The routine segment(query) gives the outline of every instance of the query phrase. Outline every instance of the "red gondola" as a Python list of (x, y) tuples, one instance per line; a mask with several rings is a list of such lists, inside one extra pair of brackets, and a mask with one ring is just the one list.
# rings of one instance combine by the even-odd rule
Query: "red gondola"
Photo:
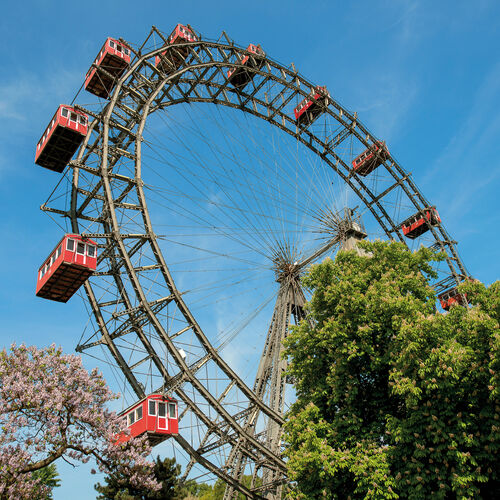
[[(167, 51), (162, 52), (160, 55), (155, 57), (155, 66), (166, 72), (170, 71), (174, 71), (180, 67), (188, 55), (189, 51), (189, 47), (184, 47), (182, 48), (178, 48), (174, 51), (170, 50), (167, 55)], [(170, 45), (181, 44), (187, 42), (194, 42), (198, 40), (192, 29), (181, 24), (177, 24), (168, 39), (168, 44)]]
[(178, 408), (177, 401), (167, 396), (159, 394), (152, 394), (147, 396), (124, 411), (119, 415), (123, 417), (126, 426), (129, 430), (130, 434), (121, 433), (118, 437), (116, 443), (126, 442), (132, 438), (145, 434), (147, 434), (149, 440), (152, 445), (158, 444), (173, 434), (178, 434)]
[(377, 141), (354, 159), (352, 162), (353, 170), (358, 174), (362, 176), (366, 176), (380, 165), (391, 156), (384, 142), (380, 141)]
[(67, 234), (62, 239), (49, 256), (39, 270), (37, 280), (36, 295), (48, 299), (60, 302), (67, 302), (71, 297), (96, 269), (97, 261), (97, 246), (95, 242), (89, 239), (84, 239), (81, 235), (75, 234)]
[[(243, 67), (236, 67), (228, 70), (227, 77), (230, 83), (235, 87), (239, 89), (242, 88), (253, 79), (255, 73)], [(260, 69), (264, 63), (264, 59), (265, 53), (259, 45), (250, 44), (246, 50), (249, 54), (244, 56), (240, 64), (247, 67)]]
[[(101, 50), (94, 61), (95, 66), (90, 67), (86, 75), (84, 88), (95, 95), (105, 98), (109, 98), (117, 80), (123, 73), (125, 69), (129, 65), (131, 57), (130, 49), (122, 43), (112, 38), (107, 38)], [(107, 73), (97, 70), (102, 67)]]
[(441, 220), (435, 207), (429, 207), (418, 212), (402, 223), (401, 227), (404, 235), (413, 240), (430, 229), (428, 227), (439, 224)]
[(467, 305), (466, 294), (459, 293), (456, 287), (454, 287), (438, 295), (439, 300), (442, 308), (447, 311), (454, 304)]
[(87, 133), (88, 123), (88, 119), (87, 115), (67, 105), (60, 105), (52, 120), (39, 141), (36, 148), (35, 163), (41, 166), (58, 172), (62, 172), (82, 142)]
[(311, 123), (322, 113), (323, 113), (328, 104), (329, 93), (326, 86), (318, 86), (310, 90), (310, 95), (300, 102), (298, 106), (294, 110), (295, 117), (297, 124), (301, 125), (303, 123)]

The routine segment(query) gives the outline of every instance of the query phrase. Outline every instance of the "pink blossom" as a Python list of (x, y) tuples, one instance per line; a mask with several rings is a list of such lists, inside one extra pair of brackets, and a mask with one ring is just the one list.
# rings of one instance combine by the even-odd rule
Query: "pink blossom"
[(138, 485), (158, 489), (160, 485), (151, 477), (153, 464), (144, 458), (151, 452), (145, 438), (131, 440), (119, 447), (113, 444), (122, 424), (120, 417), (106, 409), (106, 404), (117, 397), (108, 388), (101, 374), (95, 369), (89, 373), (83, 367), (80, 357), (72, 355), (63, 355), (62, 350), (54, 345), (44, 349), (13, 344), (9, 353), (4, 349), (0, 354), (0, 473), (0, 498), (32, 498), (43, 493), (43, 487), (33, 480), (31, 472), (49, 464), (61, 457), (75, 461), (85, 462), (93, 460), (101, 472), (107, 473), (113, 468), (130, 475)]

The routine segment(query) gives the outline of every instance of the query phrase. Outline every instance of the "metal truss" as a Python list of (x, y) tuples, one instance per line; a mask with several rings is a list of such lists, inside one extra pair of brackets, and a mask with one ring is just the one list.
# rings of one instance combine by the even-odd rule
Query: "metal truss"
[[(280, 498), (286, 478), (286, 464), (281, 455), (281, 430), (283, 423), (286, 361), (279, 355), (291, 322), (303, 319), (304, 294), (300, 287), (299, 277), (302, 270), (333, 246), (347, 239), (335, 229), (327, 243), (297, 263), (284, 253), (275, 255), (276, 274), (279, 290), (253, 388), (248, 387), (211, 344), (175, 283), (168, 265), (168, 255), (163, 255), (149, 213), (143, 178), (143, 136), (148, 117), (159, 111), (190, 103), (205, 103), (232, 108), (266, 121), (308, 148), (342, 179), (376, 221), (388, 238), (404, 242), (399, 220), (390, 215), (386, 202), (397, 192), (416, 213), (430, 205), (407, 172), (392, 157), (381, 165), (386, 181), (374, 184), (357, 175), (337, 150), (348, 138), (367, 148), (377, 140), (358, 120), (356, 113), (351, 113), (329, 96), (322, 115), (336, 132), (332, 135), (311, 123), (299, 129), (293, 116), (293, 105), (307, 96), (316, 85), (294, 70), (266, 57), (263, 64), (241, 65), (246, 50), (229, 41), (199, 41), (149, 50), (143, 49), (153, 36), (165, 37), (154, 27), (143, 45), (138, 49), (128, 69), (118, 81), (108, 104), (98, 113), (76, 106), (94, 118), (76, 159), (69, 164), (73, 171), (70, 202), (64, 209), (43, 205), (41, 209), (68, 217), (74, 232), (87, 234), (100, 243), (98, 273), (84, 286), (97, 328), (78, 347), (78, 352), (104, 345), (139, 399), (151, 389), (144, 380), (158, 380), (157, 389), (176, 396), (182, 407), (181, 434), (174, 439), (192, 457), (188, 470), (195, 463), (227, 482), (226, 499), (235, 498), (238, 491), (250, 498)], [(444, 225), (430, 227), (434, 247), (445, 253), (447, 270), (435, 283), (437, 292), (463, 280), (468, 274)], [(227, 81), (227, 69), (239, 66), (254, 75), (246, 86), (235, 90)], [(163, 58), (180, 57), (185, 49), (188, 54), (180, 68), (154, 67), (154, 57), (164, 52)], [(242, 476), (250, 470), (255, 478), (250, 488), (243, 485)], [(185, 345), (191, 346), (188, 358), (183, 351)], [(155, 283), (155, 293), (151, 294), (151, 283)]]

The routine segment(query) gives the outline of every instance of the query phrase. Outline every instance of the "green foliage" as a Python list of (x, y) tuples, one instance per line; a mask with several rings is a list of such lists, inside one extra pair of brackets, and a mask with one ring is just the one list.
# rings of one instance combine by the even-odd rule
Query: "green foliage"
[(211, 490), (207, 491), (201, 496), (198, 498), (201, 500), (222, 500), (226, 486), (226, 483), (221, 480), (217, 480), (214, 485), (211, 485)]
[[(214, 484), (198, 483), (194, 480), (180, 481), (181, 468), (174, 459), (157, 457), (154, 468), (154, 476), (161, 485), (162, 489), (156, 492), (146, 488), (133, 487), (130, 482), (130, 477), (120, 474), (111, 474), (105, 477), (105, 485), (98, 484), (94, 486), (99, 495), (96, 500), (154, 500), (165, 499), (178, 500), (182, 499), (189, 500), (222, 500), (227, 483), (218, 479)], [(252, 476), (243, 476), (243, 484), (249, 488), (251, 484)], [(245, 500), (244, 495), (238, 494), (238, 500)]]
[(360, 245), (373, 255), (369, 257), (350, 252), (340, 252), (335, 261), (328, 260), (312, 268), (303, 281), (314, 293), (307, 310), (315, 328), (304, 322), (293, 330), (286, 341), (285, 352), (290, 362), (289, 372), (296, 379), (297, 401), (290, 410), (286, 427), (287, 453), (290, 477), (298, 484), (292, 495), (296, 498), (403, 498), (407, 499), (498, 498), (500, 489), (500, 400), (498, 378), (500, 358), (500, 282), (487, 287), (475, 281), (461, 286), (473, 307), (454, 306), (445, 314), (435, 311), (435, 295), (427, 280), (434, 275), (430, 263), (440, 258), (427, 249), (411, 253), (400, 243), (365, 242)]
[(40, 483), (50, 488), (50, 492), (46, 494), (42, 497), (39, 496), (39, 493), (36, 493), (41, 500), (52, 500), (52, 490), (56, 487), (60, 486), (60, 482), (59, 475), (55, 463), (52, 464), (37, 470), (31, 473), (33, 479), (39, 480)]
[(206, 483), (198, 483), (192, 480), (186, 481), (186, 488), (189, 494), (189, 498), (196, 498), (194, 499), (202, 498), (206, 495), (210, 494), (213, 490), (213, 486)]
[(171, 458), (162, 459), (158, 456), (155, 462), (153, 472), (155, 478), (161, 485), (161, 490), (154, 491), (146, 487), (143, 488), (134, 486), (130, 482), (131, 476), (114, 472), (105, 477), (105, 485), (98, 484), (94, 487), (100, 495), (96, 498), (99, 500), (153, 500), (168, 499), (175, 500), (185, 498), (189, 492), (179, 478), (181, 466), (176, 464), (175, 459)]
[[(225, 492), (226, 484), (225, 482), (219, 479), (212, 485), (204, 483), (189, 482), (187, 485), (188, 490), (192, 496), (185, 498), (200, 500), (222, 500)], [(242, 479), (243, 485), (250, 489), (252, 481), (252, 475), (244, 475)], [(246, 497), (240, 493), (237, 498), (240, 500), (245, 500)], [(261, 479), (257, 477), (257, 486), (261, 485)]]

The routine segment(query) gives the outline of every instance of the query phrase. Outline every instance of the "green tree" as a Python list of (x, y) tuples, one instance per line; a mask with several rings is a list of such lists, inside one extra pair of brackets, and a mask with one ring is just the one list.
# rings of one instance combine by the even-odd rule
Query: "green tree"
[(296, 482), (295, 498), (406, 498), (411, 499), (500, 498), (500, 470), (499, 455), (500, 403), (498, 377), (500, 358), (500, 282), (487, 287), (477, 282), (462, 284), (460, 290), (466, 294), (473, 307), (453, 306), (448, 313), (435, 312), (435, 294), (427, 281), (433, 276), (432, 263), (440, 258), (424, 247), (412, 254), (400, 243), (365, 242), (360, 244), (371, 256), (361, 256), (354, 252), (340, 252), (334, 261), (328, 260), (312, 268), (302, 282), (314, 293), (306, 309), (312, 324), (304, 322), (291, 332), (286, 342), (285, 353), (290, 362), (289, 371), (296, 381), (297, 400), (290, 410), (285, 433), (290, 478)]
[[(201, 500), (222, 500), (223, 498), (226, 487), (226, 483), (219, 478), (215, 483), (211, 485), (204, 483), (189, 482), (187, 485), (189, 491), (192, 496), (190, 498)], [(243, 485), (250, 489), (252, 484), (252, 475), (244, 475), (242, 479)], [(245, 500), (246, 497), (241, 492), (238, 496), (238, 500)], [(261, 481), (259, 477), (256, 480), (256, 486), (261, 485)]]
[[(60, 486), (60, 482), (59, 475), (55, 463), (52, 464), (37, 470), (31, 473), (32, 479), (37, 480), (44, 486), (48, 487), (49, 491), (47, 492), (35, 491), (34, 493), (36, 497), (42, 500), (53, 500), (52, 490), (56, 487)], [(42, 494), (44, 496), (39, 496)]]
[(193, 480), (188, 480), (186, 483), (186, 487), (189, 495), (185, 497), (188, 499), (199, 499), (204, 497), (204, 495), (209, 495), (213, 490), (213, 486), (209, 484), (205, 483), (198, 483)]
[(201, 496), (200, 495), (200, 500), (222, 500), (225, 491), (226, 483), (219, 479), (211, 486), (211, 490), (206, 492)]
[(162, 486), (158, 491), (151, 490), (150, 488), (134, 486), (131, 482), (131, 475), (118, 472), (114, 472), (106, 476), (104, 485), (98, 484), (94, 486), (95, 490), (100, 494), (96, 499), (103, 500), (153, 500), (168, 499), (175, 500), (185, 498), (188, 492), (185, 486), (180, 480), (179, 476), (182, 467), (176, 463), (175, 459), (171, 458), (162, 459), (158, 456), (154, 464), (153, 475), (157, 482)]

